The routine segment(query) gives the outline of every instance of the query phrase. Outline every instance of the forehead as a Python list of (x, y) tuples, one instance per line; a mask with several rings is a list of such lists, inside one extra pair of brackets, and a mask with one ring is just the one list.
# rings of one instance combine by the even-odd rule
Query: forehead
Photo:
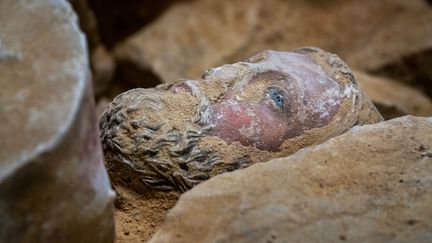
[(257, 71), (262, 70), (275, 70), (282, 73), (288, 74), (293, 77), (297, 79), (310, 79), (318, 82), (333, 81), (329, 76), (330, 76), (321, 65), (318, 64), (308, 56), (302, 54), (289, 52), (268, 51), (266, 57), (262, 61), (255, 63), (251, 63), (251, 68)]
[(246, 62), (249, 69), (249, 75), (242, 80), (238, 85), (250, 84), (258, 82), (277, 82), (281, 81), (290, 82), (295, 82), (300, 86), (302, 86), (307, 89), (330, 87), (336, 87), (338, 83), (325, 70), (320, 64), (318, 64), (308, 56), (297, 53), (289, 52), (267, 51), (264, 56), (256, 59), (251, 58), (252, 62)]
[(288, 73), (276, 70), (267, 70), (263, 71), (255, 73), (250, 77), (249, 82), (251, 84), (257, 83), (260, 82), (285, 82), (289, 80), (290, 79), (290, 75)]
[(262, 59), (255, 64), (260, 64), (279, 69), (284, 69), (288, 71), (293, 71), (298, 68), (305, 67), (320, 68), (318, 64), (317, 64), (309, 57), (303, 54), (291, 52), (271, 51), (266, 51), (266, 57)]

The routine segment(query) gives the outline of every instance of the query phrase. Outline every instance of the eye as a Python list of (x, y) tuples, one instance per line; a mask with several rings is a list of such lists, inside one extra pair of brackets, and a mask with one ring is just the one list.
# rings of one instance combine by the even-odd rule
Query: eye
[(271, 99), (272, 99), (276, 106), (277, 106), (283, 109), (285, 100), (284, 96), (284, 92), (282, 90), (275, 88), (271, 88), (269, 89), (268, 90), (268, 94)]

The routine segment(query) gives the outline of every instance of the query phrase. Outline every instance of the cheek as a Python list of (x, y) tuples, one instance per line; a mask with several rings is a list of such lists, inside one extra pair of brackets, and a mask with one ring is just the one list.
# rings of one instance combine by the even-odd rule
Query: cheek
[(215, 112), (212, 120), (214, 127), (210, 133), (223, 139), (229, 142), (238, 142), (245, 146), (253, 146), (259, 149), (271, 151), (276, 151), (283, 142), (288, 125), (284, 119), (276, 112), (263, 105), (254, 106), (252, 107), (233, 102), (229, 103), (224, 103), (215, 107)]
[(261, 106), (257, 111), (257, 123), (261, 130), (260, 139), (259, 144), (262, 149), (273, 151), (277, 150), (284, 140), (285, 135), (289, 124), (281, 115), (265, 106)]
[(249, 145), (247, 141), (248, 140), (243, 131), (245, 128), (252, 127), (255, 119), (253, 114), (247, 111), (246, 107), (237, 103), (223, 103), (223, 104), (215, 106), (215, 112), (213, 116), (212, 121), (214, 127), (211, 132), (212, 135), (218, 136), (227, 141), (232, 142), (236, 141), (240, 142), (244, 145)]

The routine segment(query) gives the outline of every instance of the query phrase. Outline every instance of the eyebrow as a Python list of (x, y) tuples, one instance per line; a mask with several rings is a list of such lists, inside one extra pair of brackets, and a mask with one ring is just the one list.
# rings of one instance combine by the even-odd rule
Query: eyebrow
[(268, 70), (266, 71), (257, 73), (252, 76), (249, 82), (252, 83), (254, 83), (260, 81), (279, 81), (288, 80), (290, 79), (290, 75), (286, 73), (280, 71), (274, 70)]

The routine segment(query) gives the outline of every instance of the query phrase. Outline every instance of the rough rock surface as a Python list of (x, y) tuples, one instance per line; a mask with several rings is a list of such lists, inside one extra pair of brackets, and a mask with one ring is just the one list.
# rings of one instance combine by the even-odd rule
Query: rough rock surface
[[(428, 46), (430, 47), (401, 57), (385, 64), (379, 67), (376, 67), (371, 71), (376, 74), (388, 76), (420, 89), (432, 98), (432, 47)], [(429, 28), (429, 31), (432, 32), (432, 24)]]
[(101, 41), (98, 29), (98, 22), (94, 13), (89, 4), (89, 1), (85, 0), (69, 0), (71, 3), (79, 18), (81, 28), (86, 35), (88, 44), (90, 51), (90, 64), (93, 75), (93, 90), (96, 96), (97, 97), (101, 96), (106, 90), (109, 83), (113, 78), (115, 69), (115, 65), (114, 58)]
[(93, 75), (93, 87), (96, 97), (99, 97), (103, 95), (107, 89), (114, 76), (116, 65), (112, 56), (106, 49), (103, 45), (99, 45), (92, 50), (90, 58)]
[(182, 195), (176, 206), (169, 212), (165, 223), (152, 239), (151, 243), (162, 242), (352, 242), (432, 242), (432, 136), (432, 118), (419, 118), (407, 116), (376, 124), (357, 127), (346, 133), (317, 146), (306, 148), (289, 157), (277, 159), (265, 163), (257, 164), (246, 169), (217, 176)]
[(89, 5), (88, 0), (68, 0), (71, 4), (78, 17), (80, 26), (83, 32), (86, 33), (87, 42), (90, 50), (101, 44), (100, 37), (98, 31), (98, 22), (94, 13)]
[[(197, 78), (207, 68), (247, 57), (266, 49), (281, 50), (289, 50), (303, 46), (316, 46), (338, 54), (352, 67), (369, 70), (375, 69), (400, 57), (432, 46), (432, 33), (430, 26), (432, 19), (432, 12), (426, 1), (418, 0), (350, 1), (341, 0), (325, 1), (285, 1), (273, 0), (231, 1), (228, 5), (224, 1), (199, 0), (177, 4), (169, 9), (156, 22), (130, 37), (116, 48), (115, 55), (121, 62), (127, 63), (120, 68), (137, 74), (139, 69), (143, 73), (149, 70), (164, 82), (170, 82), (179, 77)], [(141, 81), (145, 86), (146, 78), (130, 75), (133, 79)]]
[(304, 48), (289, 52), (264, 51), (244, 61), (207, 70), (202, 80), (181, 80), (171, 84), (161, 85), (153, 89), (135, 89), (119, 95), (109, 106), (101, 119), (102, 143), (109, 171), (114, 182), (121, 181), (139, 191), (147, 191), (151, 189), (184, 191), (213, 176), (228, 171), (243, 168), (255, 163), (290, 154), (306, 146), (320, 143), (329, 138), (342, 134), (353, 126), (381, 121), (381, 116), (368, 98), (358, 87), (349, 68), (335, 55), (316, 48)]
[(406, 115), (425, 116), (432, 116), (432, 100), (419, 91), (403, 84), (399, 81), (385, 78), (359, 71), (354, 71), (355, 78), (358, 82), (359, 86), (368, 96), (373, 102), (385, 119), (389, 119)]
[[(125, 63), (120, 68), (129, 73), (138, 73), (138, 70), (150, 70), (158, 77), (165, 82), (170, 82), (180, 78), (191, 78), (196, 79), (206, 69), (226, 62), (226, 58), (235, 50), (240, 48), (247, 42), (256, 22), (257, 1), (232, 0), (228, 5), (221, 1), (195, 1), (178, 3), (164, 13), (162, 17), (152, 24), (126, 40), (125, 44), (121, 45), (115, 51), (120, 63)], [(146, 80), (140, 80), (139, 75), (125, 74), (130, 79), (137, 79), (145, 85)]]
[(93, 0), (88, 0), (89, 5), (93, 10), (99, 22), (99, 31), (102, 42), (106, 44), (107, 48), (111, 49), (114, 44), (132, 34), (155, 19), (168, 8), (172, 5), (180, 1), (193, 1), (191, 0), (129, 0), (126, 2), (121, 1)]
[(59, 0), (2, 0), (0, 5), (0, 82), (3, 86), (0, 90), (0, 118), (3, 124), (0, 130), (2, 141), (0, 148), (0, 242), (114, 242), (113, 208), (112, 203), (114, 197), (103, 162), (90, 84), (89, 68), (86, 41), (78, 26), (76, 17), (68, 2)]

